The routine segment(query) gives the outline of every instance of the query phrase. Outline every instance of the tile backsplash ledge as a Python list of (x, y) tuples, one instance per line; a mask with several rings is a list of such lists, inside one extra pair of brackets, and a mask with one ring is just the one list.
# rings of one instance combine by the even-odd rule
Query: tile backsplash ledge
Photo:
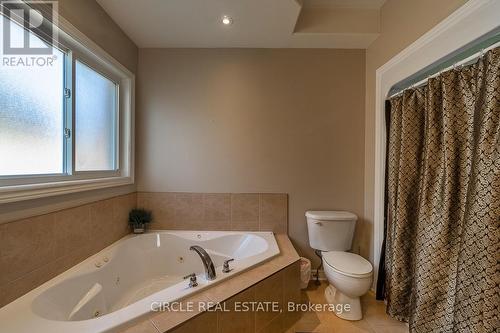
[(153, 220), (150, 229), (195, 230), (223, 230), (246, 231), (272, 231), (276, 233), (287, 233), (288, 199), (287, 194), (279, 193), (206, 193), (164, 192), (137, 192), (137, 207), (153, 211)]

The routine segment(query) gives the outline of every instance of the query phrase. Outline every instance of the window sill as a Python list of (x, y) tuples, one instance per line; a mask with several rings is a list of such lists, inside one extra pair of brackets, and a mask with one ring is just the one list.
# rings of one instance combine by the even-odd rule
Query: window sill
[(0, 204), (47, 197), (91, 190), (113, 187), (133, 184), (133, 178), (128, 176), (121, 176), (119, 177), (113, 177), (93, 179), (75, 180), (46, 183), (22, 185), (17, 185), (0, 187)]

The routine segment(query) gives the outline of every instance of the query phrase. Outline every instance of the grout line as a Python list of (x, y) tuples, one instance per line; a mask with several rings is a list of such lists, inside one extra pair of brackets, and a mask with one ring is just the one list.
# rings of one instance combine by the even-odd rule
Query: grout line
[(229, 219), (230, 217), (229, 225), (229, 229), (232, 230), (233, 230), (233, 193), (230, 193), (230, 214)]
[(285, 222), (284, 220), (285, 226), (285, 234), (289, 235), (289, 208), (290, 210), (289, 203), (289, 198), (288, 194), (289, 193), (285, 194)]
[(205, 226), (207, 225), (206, 210), (206, 198), (208, 193), (200, 193), (202, 197), (201, 203), (202, 207), (202, 222), (203, 226)]
[(258, 214), (258, 231), (261, 231), (262, 218), (261, 214), (262, 208), (262, 195), (261, 193), (257, 194), (259, 195)]
[(156, 326), (155, 322), (151, 319), (149, 319), (150, 322), (157, 331), (158, 333), (162, 333), (158, 327)]

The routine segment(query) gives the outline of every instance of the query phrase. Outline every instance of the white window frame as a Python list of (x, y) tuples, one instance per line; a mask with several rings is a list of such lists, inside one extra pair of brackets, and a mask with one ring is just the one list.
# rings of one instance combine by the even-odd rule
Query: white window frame
[[(110, 79), (117, 84), (118, 93), (117, 98), (116, 133), (117, 147), (115, 165), (115, 170), (101, 171), (76, 171), (74, 158), (75, 138), (74, 133), (70, 134), (70, 139), (65, 140), (64, 146), (66, 161), (70, 174), (0, 176), (0, 204), (38, 198), (125, 185), (134, 184), (134, 116), (135, 94), (135, 76), (126, 68), (62, 17), (58, 17), (53, 25), (57, 33), (57, 47), (68, 52), (65, 77), (65, 88), (69, 88), (72, 96), (74, 91), (74, 84), (75, 65), (77, 60)], [(75, 128), (73, 119), (75, 102), (74, 98), (68, 98), (65, 110), (65, 124), (71, 123), (72, 133)]]

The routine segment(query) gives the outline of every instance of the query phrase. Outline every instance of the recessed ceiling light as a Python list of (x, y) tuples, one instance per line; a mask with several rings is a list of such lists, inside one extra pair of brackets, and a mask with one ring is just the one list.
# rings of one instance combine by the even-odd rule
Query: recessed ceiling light
[(233, 19), (230, 17), (226, 15), (224, 15), (221, 20), (221, 22), (225, 25), (231, 25), (233, 23)]

